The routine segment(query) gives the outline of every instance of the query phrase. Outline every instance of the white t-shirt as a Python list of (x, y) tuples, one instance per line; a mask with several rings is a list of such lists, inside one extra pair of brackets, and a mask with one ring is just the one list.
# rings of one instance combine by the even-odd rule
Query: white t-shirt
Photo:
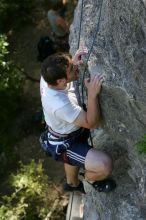
[(40, 82), (40, 88), (41, 98), (45, 119), (47, 125), (51, 127), (53, 131), (57, 132), (61, 134), (67, 134), (79, 129), (79, 127), (73, 124), (73, 123), (78, 116), (82, 109), (78, 104), (77, 98), (75, 92), (75, 90), (73, 86), (73, 83), (69, 83), (66, 90), (55, 90), (51, 88), (49, 88), (42, 76)]

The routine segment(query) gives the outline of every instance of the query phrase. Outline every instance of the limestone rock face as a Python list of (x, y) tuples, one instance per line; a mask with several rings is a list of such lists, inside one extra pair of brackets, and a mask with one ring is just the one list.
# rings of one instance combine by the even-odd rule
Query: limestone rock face
[[(97, 219), (108, 220), (141, 220), (146, 219), (146, 156), (138, 153), (136, 149), (136, 144), (146, 133), (146, 0), (103, 0), (99, 30), (97, 35), (95, 41), (88, 65), (88, 69), (92, 75), (95, 71), (106, 74), (106, 79), (103, 85), (100, 97), (100, 101), (103, 118), (103, 128), (99, 130), (94, 130), (94, 145), (98, 148), (108, 152), (113, 158), (115, 167), (113, 174), (114, 178), (117, 182), (118, 186), (114, 192), (107, 194), (95, 192), (91, 187), (86, 186), (87, 193), (86, 198), (86, 204), (93, 202), (93, 206), (98, 214)], [(84, 0), (82, 26), (81, 30), (80, 47), (85, 46), (90, 50), (97, 27), (100, 9), (101, 0)], [(70, 51), (73, 56), (77, 48), (77, 43), (79, 35), (80, 16), (81, 8), (81, 0), (79, 0), (75, 12), (73, 22), (70, 29)], [(86, 62), (87, 56), (81, 58)], [(91, 208), (86, 213), (92, 212)], [(86, 205), (87, 208), (92, 206)]]

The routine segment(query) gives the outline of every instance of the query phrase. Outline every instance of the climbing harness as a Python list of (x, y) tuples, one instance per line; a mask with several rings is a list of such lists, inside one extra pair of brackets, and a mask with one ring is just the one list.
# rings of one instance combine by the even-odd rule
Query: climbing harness
[[(84, 97), (84, 80), (87, 69), (88, 62), (93, 48), (97, 34), (98, 34), (100, 25), (101, 15), (102, 10), (103, 0), (101, 0), (99, 8), (99, 15), (97, 25), (97, 27), (94, 35), (92, 44), (89, 51), (88, 56), (86, 60), (85, 65), (83, 72), (83, 74), (81, 82), (81, 95), (79, 94), (79, 98), (80, 98), (79, 102), (80, 102), (84, 110), (86, 110), (86, 107)], [(79, 32), (78, 42), (77, 44), (78, 50), (80, 45), (81, 32), (81, 28), (83, 13), (83, 0), (81, 2), (81, 10), (80, 17)], [(93, 143), (91, 133), (90, 131), (90, 139), (92, 147), (93, 147)], [(79, 87), (79, 83), (77, 80), (77, 88), (78, 86)], [(85, 90), (87, 96), (87, 91), (85, 88)], [(81, 98), (80, 97), (82, 97), (82, 102), (81, 102)], [(79, 88), (78, 88), (78, 92), (79, 92)]]

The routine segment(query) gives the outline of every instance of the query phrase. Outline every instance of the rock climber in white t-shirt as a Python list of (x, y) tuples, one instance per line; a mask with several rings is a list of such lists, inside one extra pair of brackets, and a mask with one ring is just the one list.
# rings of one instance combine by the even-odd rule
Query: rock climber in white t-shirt
[(72, 60), (69, 54), (58, 53), (50, 56), (43, 62), (40, 83), (40, 89), (42, 105), (45, 119), (47, 126), (47, 130), (40, 136), (40, 142), (43, 149), (57, 161), (62, 161), (64, 164), (67, 182), (64, 187), (64, 191), (73, 191), (75, 190), (84, 192), (83, 183), (78, 178), (79, 168), (83, 168), (85, 171), (84, 177), (93, 187), (99, 191), (107, 192), (113, 190), (116, 186), (115, 181), (109, 177), (112, 171), (112, 159), (106, 154), (91, 147), (88, 143), (89, 129), (97, 128), (99, 126), (100, 112), (98, 98), (103, 80), (103, 75), (91, 75), (90, 80), (88, 77), (84, 82), (88, 92), (87, 105), (87, 111), (79, 106), (73, 83), (73, 81), (77, 81), (79, 72), (77, 67), (82, 64), (81, 56), (88, 53), (87, 48), (83, 48), (78, 50)]

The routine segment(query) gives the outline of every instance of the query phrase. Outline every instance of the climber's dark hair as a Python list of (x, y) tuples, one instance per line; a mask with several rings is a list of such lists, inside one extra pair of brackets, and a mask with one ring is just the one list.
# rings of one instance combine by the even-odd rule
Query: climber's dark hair
[(63, 78), (67, 79), (67, 77), (66, 72), (69, 65), (69, 60), (70, 56), (69, 54), (61, 53), (57, 53), (50, 56), (45, 59), (42, 65), (41, 75), (42, 75), (45, 81), (51, 85), (57, 85), (56, 81), (59, 79), (63, 79)]

